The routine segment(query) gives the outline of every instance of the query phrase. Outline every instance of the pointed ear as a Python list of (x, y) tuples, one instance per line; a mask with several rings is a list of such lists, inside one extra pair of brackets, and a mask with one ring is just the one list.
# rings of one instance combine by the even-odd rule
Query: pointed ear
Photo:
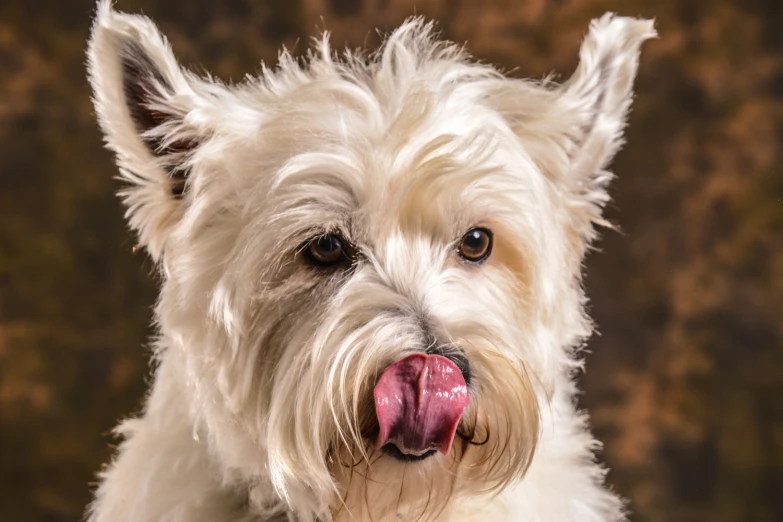
[(210, 129), (193, 122), (205, 120), (194, 116), (194, 112), (204, 110), (210, 103), (209, 98), (197, 92), (199, 80), (179, 67), (168, 43), (149, 19), (112, 11), (110, 0), (100, 0), (88, 50), (89, 77), (94, 93), (94, 104), (108, 147), (115, 152), (122, 178), (130, 184), (121, 194), (128, 208), (126, 215), (132, 227), (137, 230), (141, 244), (146, 246), (154, 259), (158, 259), (169, 231), (182, 215), (191, 167), (191, 158), (200, 143), (209, 136)]
[(580, 62), (573, 76), (561, 86), (547, 80), (541, 85), (515, 80), (503, 80), (492, 93), (491, 103), (504, 117), (527, 151), (555, 188), (564, 206), (565, 226), (574, 246), (575, 259), (580, 262), (585, 247), (594, 236), (594, 224), (606, 224), (601, 217), (602, 208), (609, 198), (605, 188), (612, 176), (606, 169), (622, 144), (625, 121), (632, 99), (632, 86), (637, 70), (641, 43), (656, 35), (652, 21), (618, 17), (608, 14), (593, 22), (580, 50)]
[(574, 75), (558, 89), (559, 108), (574, 119), (570, 123), (567, 152), (568, 170), (563, 181), (572, 203), (572, 210), (582, 215), (573, 218), (601, 224), (601, 209), (608, 200), (606, 186), (612, 175), (605, 170), (623, 143), (623, 133), (632, 98), (633, 83), (638, 69), (640, 49), (643, 42), (656, 36), (653, 21), (621, 17), (608, 14), (591, 23), (590, 30), (580, 48), (580, 61)]

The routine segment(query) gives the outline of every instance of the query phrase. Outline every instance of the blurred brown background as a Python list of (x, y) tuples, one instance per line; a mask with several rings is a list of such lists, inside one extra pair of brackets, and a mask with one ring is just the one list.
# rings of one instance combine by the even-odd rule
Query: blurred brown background
[[(466, 44), (476, 57), (514, 70), (514, 75), (540, 77), (554, 69), (566, 77), (575, 67), (578, 44), (591, 18), (608, 11), (656, 18), (661, 38), (645, 46), (626, 148), (618, 157), (608, 216), (622, 227), (622, 234), (607, 231), (586, 265), (593, 314), (602, 333), (591, 340), (582, 403), (591, 409), (594, 429), (606, 445), (601, 457), (611, 466), (610, 483), (629, 499), (635, 522), (779, 522), (783, 520), (783, 96), (783, 2), (777, 0), (227, 0), (119, 0), (118, 9), (151, 15), (168, 35), (184, 63), (234, 81), (259, 70), (259, 61), (274, 62), (279, 43), (301, 53), (322, 27), (332, 30), (336, 47), (378, 43), (373, 27), (391, 28), (413, 12), (436, 18), (447, 37)], [(90, 482), (110, 453), (110, 429), (119, 418), (139, 409), (148, 373), (146, 341), (156, 283), (153, 268), (124, 227), (111, 157), (102, 147), (85, 80), (84, 52), (94, 0), (5, 0), (0, 3), (0, 521), (77, 521), (90, 497)]]

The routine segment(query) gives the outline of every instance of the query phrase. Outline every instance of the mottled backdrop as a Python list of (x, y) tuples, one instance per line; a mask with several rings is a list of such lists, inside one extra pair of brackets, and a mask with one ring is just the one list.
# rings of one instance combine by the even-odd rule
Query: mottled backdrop
[[(149, 14), (159, 23), (186, 64), (236, 82), (259, 69), (260, 60), (274, 62), (279, 43), (303, 53), (311, 36), (329, 28), (336, 46), (378, 43), (374, 28), (391, 28), (413, 13), (436, 17), (448, 38), (466, 43), (475, 56), (521, 76), (541, 77), (554, 69), (566, 76), (574, 68), (579, 40), (591, 18), (608, 11), (656, 18), (661, 38), (645, 46), (626, 148), (618, 157), (609, 215), (622, 232), (607, 231), (586, 266), (592, 313), (601, 333), (590, 342), (583, 404), (592, 410), (594, 429), (606, 443), (601, 457), (613, 468), (608, 481), (629, 500), (637, 522), (778, 522), (783, 520), (783, 65), (783, 2), (779, 0), (223, 0), (119, 0), (118, 9)], [(0, 521), (77, 521), (90, 496), (90, 484), (114, 442), (109, 431), (120, 417), (139, 409), (149, 373), (146, 342), (155, 286), (154, 268), (124, 228), (111, 157), (102, 147), (85, 80), (84, 54), (93, 0), (3, 0), (0, 4)]]

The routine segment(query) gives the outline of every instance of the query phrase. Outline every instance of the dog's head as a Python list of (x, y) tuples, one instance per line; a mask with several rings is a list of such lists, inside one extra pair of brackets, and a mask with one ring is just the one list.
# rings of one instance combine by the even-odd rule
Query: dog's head
[(606, 199), (607, 165), (619, 147), (641, 43), (654, 34), (651, 22), (606, 16), (592, 23), (574, 76), (562, 85), (505, 78), (491, 67), (472, 63), (457, 47), (434, 39), (431, 25), (413, 19), (391, 34), (377, 54), (335, 56), (324, 37), (303, 62), (282, 53), (279, 67), (238, 85), (224, 85), (180, 69), (167, 43), (148, 19), (114, 12), (105, 1), (100, 6), (89, 49), (89, 65), (98, 116), (127, 186), (122, 193), (131, 225), (165, 276), (157, 313), (163, 347), (181, 360), (181, 377), (192, 392), (193, 422), (230, 479), (255, 484), (254, 509), (292, 509), (304, 520), (366, 513), (380, 520), (391, 513), (434, 518), (454, 496), (496, 491), (524, 474), (536, 448), (539, 410), (560, 386), (569, 387), (567, 373), (577, 364), (570, 350), (589, 334), (580, 284), (579, 266)]

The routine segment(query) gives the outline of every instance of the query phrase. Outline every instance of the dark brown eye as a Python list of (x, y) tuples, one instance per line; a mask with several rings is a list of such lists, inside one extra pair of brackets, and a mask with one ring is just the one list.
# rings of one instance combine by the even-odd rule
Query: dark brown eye
[(310, 241), (307, 247), (306, 251), (311, 260), (316, 264), (323, 266), (329, 266), (337, 264), (345, 259), (346, 255), (342, 240), (339, 236), (332, 234), (328, 234), (314, 238)]
[(458, 246), (458, 252), (461, 257), (467, 261), (474, 263), (478, 263), (483, 261), (490, 255), (492, 248), (492, 232), (484, 228), (474, 228), (466, 233), (461, 240)]

